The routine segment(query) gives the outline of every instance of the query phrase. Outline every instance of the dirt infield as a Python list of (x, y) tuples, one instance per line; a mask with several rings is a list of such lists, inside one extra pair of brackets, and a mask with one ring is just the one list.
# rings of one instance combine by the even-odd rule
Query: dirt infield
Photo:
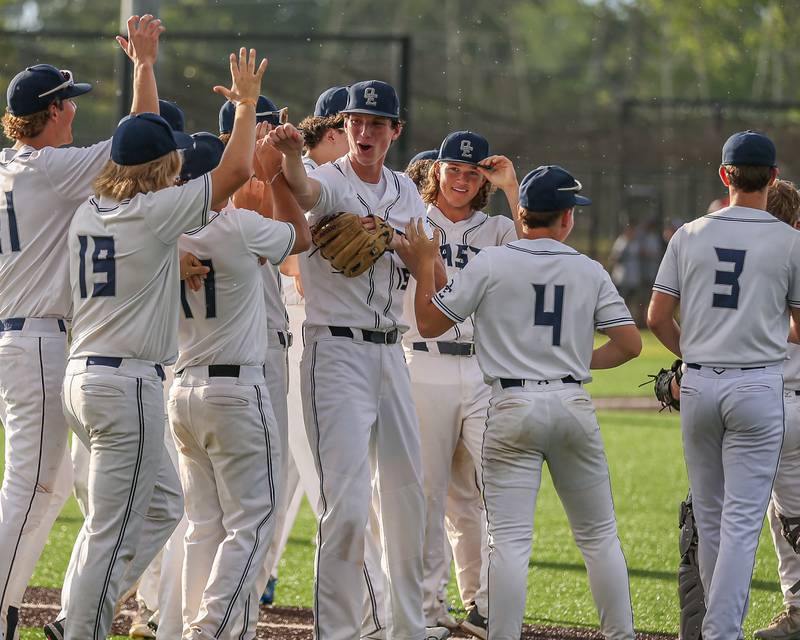
[[(261, 606), (257, 632), (257, 639), (313, 640), (313, 621), (312, 612), (308, 609), (272, 607)], [(33, 587), (26, 591), (22, 610), (20, 616), (20, 624), (24, 627), (41, 628), (43, 624), (54, 619), (60, 610), (58, 589)], [(523, 640), (602, 640), (602, 636), (595, 630), (525, 625), (522, 635)], [(131, 598), (124, 605), (112, 628), (112, 633), (116, 635), (127, 635), (131, 619), (136, 608), (135, 601)], [(674, 640), (675, 636), (667, 634), (637, 634), (638, 640)], [(459, 632), (455, 637), (472, 637)]]

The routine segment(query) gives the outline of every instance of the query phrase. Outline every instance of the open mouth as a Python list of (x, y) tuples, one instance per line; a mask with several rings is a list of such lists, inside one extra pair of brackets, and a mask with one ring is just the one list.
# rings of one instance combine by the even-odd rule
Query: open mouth
[(373, 148), (373, 145), (366, 144), (362, 143), (357, 143), (357, 145), (360, 151), (365, 152), (365, 153), (369, 151)]

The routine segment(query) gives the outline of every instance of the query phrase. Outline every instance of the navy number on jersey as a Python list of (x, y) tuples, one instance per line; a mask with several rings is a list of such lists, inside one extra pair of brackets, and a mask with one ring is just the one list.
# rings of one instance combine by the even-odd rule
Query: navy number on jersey
[[(215, 275), (212, 259), (204, 259), (200, 260), (201, 264), (209, 269), (203, 282), (204, 286), (205, 302), (205, 319), (216, 318), (216, 303), (215, 280)], [(180, 292), (181, 298), (181, 303), (184, 314), (187, 319), (194, 317), (186, 297), (186, 282), (182, 279)]]
[(91, 253), (92, 292), (90, 297), (115, 297), (116, 285), (115, 245), (113, 236), (91, 236), (79, 235), (79, 284), (81, 298), (87, 298), (88, 287), (87, 282), (87, 271), (86, 256), (90, 244), (89, 239), (93, 246)]
[[(14, 212), (13, 196), (12, 192), (5, 192), (0, 200), (0, 207), (4, 210), (7, 221), (10, 250), (12, 252), (18, 252), (21, 250), (15, 211)], [(0, 254), (2, 254), (4, 249), (0, 240)], [(0, 220), (0, 231), (2, 228), (2, 220)]]
[(712, 307), (721, 308), (737, 309), (740, 291), (739, 278), (743, 270), (746, 253), (745, 250), (719, 248), (715, 247), (716, 254), (718, 259), (721, 263), (732, 263), (732, 269), (720, 270), (715, 270), (715, 285), (724, 285), (730, 287), (729, 293), (725, 294), (717, 293), (713, 294)]
[(452, 244), (445, 244), (440, 246), (440, 252), (444, 261), (446, 266), (461, 269), (465, 268), (469, 261), (470, 257), (478, 254), (481, 249), (464, 244), (450, 245)]
[(534, 308), (534, 326), (547, 326), (552, 327), (552, 342), (553, 346), (560, 346), (561, 331), (562, 325), (563, 305), (565, 285), (554, 285), (553, 306), (552, 311), (545, 311), (545, 301), (547, 285), (541, 284), (533, 284), (535, 301)]

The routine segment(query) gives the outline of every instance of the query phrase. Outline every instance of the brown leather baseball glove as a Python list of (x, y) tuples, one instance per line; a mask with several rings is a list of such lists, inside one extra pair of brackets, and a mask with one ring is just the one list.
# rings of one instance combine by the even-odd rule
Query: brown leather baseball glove
[(330, 262), (333, 267), (347, 277), (357, 277), (369, 269), (383, 254), (389, 247), (394, 235), (394, 229), (385, 221), (375, 216), (371, 216), (375, 223), (375, 230), (369, 231), (364, 227), (358, 215), (350, 213), (338, 213), (324, 217), (311, 229), (312, 239), (323, 257)]

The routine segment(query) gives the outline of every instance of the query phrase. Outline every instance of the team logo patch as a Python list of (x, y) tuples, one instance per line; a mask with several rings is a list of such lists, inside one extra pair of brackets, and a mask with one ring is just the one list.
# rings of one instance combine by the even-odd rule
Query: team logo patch
[(470, 141), (465, 139), (461, 141), (460, 146), (461, 156), (464, 158), (472, 158), (473, 147)]
[(371, 106), (377, 106), (377, 102), (378, 96), (377, 92), (374, 87), (367, 87), (364, 91), (364, 97), (366, 105)]

